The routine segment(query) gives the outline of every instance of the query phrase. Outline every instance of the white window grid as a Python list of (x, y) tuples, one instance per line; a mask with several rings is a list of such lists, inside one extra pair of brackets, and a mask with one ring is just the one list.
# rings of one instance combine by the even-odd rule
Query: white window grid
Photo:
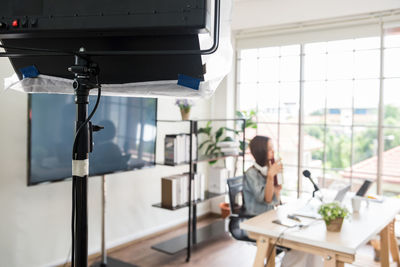
[[(277, 149), (279, 154), (280, 130), (281, 126), (298, 126), (299, 141), (297, 149), (298, 151), (298, 160), (297, 164), (284, 164), (289, 167), (297, 168), (297, 172), (300, 178), (301, 173), (304, 168), (314, 169), (310, 166), (304, 166), (302, 163), (302, 145), (303, 141), (304, 127), (311, 126), (319, 126), (325, 129), (328, 127), (342, 127), (351, 129), (351, 135), (350, 164), (354, 164), (354, 128), (369, 128), (378, 130), (378, 148), (376, 154), (378, 159), (377, 170), (377, 193), (382, 194), (382, 176), (383, 174), (382, 165), (384, 137), (384, 131), (387, 129), (393, 129), (400, 130), (398, 126), (383, 125), (383, 111), (384, 107), (383, 98), (385, 80), (400, 78), (400, 76), (384, 77), (384, 56), (385, 50), (396, 48), (400, 48), (400, 44), (389, 48), (384, 46), (384, 33), (382, 32), (380, 38), (380, 45), (376, 48), (363, 49), (362, 51), (374, 51), (379, 50), (379, 76), (375, 78), (368, 78), (358, 79), (354, 77), (346, 79), (337, 79), (337, 81), (378, 80), (379, 82), (379, 91), (378, 118), (377, 123), (373, 125), (358, 123), (354, 123), (354, 116), (356, 108), (354, 104), (354, 94), (352, 94), (352, 117), (351, 124), (347, 125), (327, 123), (327, 106), (325, 102), (324, 115), (324, 123), (308, 123), (304, 122), (304, 86), (306, 82), (321, 81), (325, 83), (336, 80), (327, 78), (319, 80), (305, 80), (304, 73), (304, 61), (307, 54), (305, 52), (305, 44), (298, 44), (300, 48), (299, 59), (299, 67), (300, 67), (298, 84), (299, 90), (299, 107), (298, 122), (281, 122), (280, 117), (281, 106), (278, 103), (277, 114), (277, 121), (260, 121), (257, 116), (257, 124), (263, 124), (276, 125), (278, 129), (277, 139), (278, 147)], [(237, 67), (236, 71), (237, 77), (236, 89), (237, 104), (240, 108), (240, 88), (241, 84), (240, 77), (240, 69), (241, 53), (240, 49), (237, 54)], [(324, 180), (326, 172), (332, 171), (343, 170), (334, 168), (326, 168), (324, 163), (323, 169), (322, 167)], [(324, 162), (326, 162), (326, 131), (324, 131), (324, 147), (323, 145)], [(302, 191), (301, 186), (301, 178), (298, 182), (297, 192), (299, 195)], [(256, 59), (257, 65), (262, 57), (257, 54)], [(357, 174), (372, 174), (370, 173), (364, 173), (357, 170)], [(352, 49), (353, 55), (360, 50)], [(254, 82), (258, 86), (260, 83), (258, 79)], [(277, 80), (276, 82), (279, 84), (286, 81)], [(258, 103), (255, 107), (257, 112), (259, 109)], [(328, 55), (330, 53), (325, 50), (324, 54)], [(352, 183), (352, 175), (348, 182)], [(400, 179), (400, 176), (390, 175), (392, 176)], [(260, 49), (252, 49), (254, 52)], [(279, 54), (279, 60), (283, 55)], [(354, 171), (351, 168), (350, 173)]]

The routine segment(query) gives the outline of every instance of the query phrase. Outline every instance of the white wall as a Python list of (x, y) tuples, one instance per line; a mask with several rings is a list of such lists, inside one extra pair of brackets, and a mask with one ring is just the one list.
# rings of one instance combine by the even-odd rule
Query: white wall
[(299, 22), (338, 17), (374, 12), (399, 8), (400, 6), (400, 1), (396, 0), (307, 0), (244, 0), (235, 2), (233, 13), (233, 29), (237, 30), (261, 27)]
[[(70, 232), (71, 206), (71, 181), (27, 187), (26, 183), (27, 141), (27, 95), (12, 91), (8, 91), (0, 95), (0, 123), (1, 127), (0, 146), (1, 150), (0, 157), (0, 266), (45, 266), (64, 263), (71, 245)], [(158, 167), (106, 176), (108, 180), (108, 187), (107, 246), (111, 247), (156, 232), (187, 220), (187, 209), (182, 209), (174, 212), (151, 207), (155, 203), (160, 202), (160, 177), (185, 171), (187, 167)], [(89, 178), (89, 252), (93, 253), (100, 250), (101, 181), (100, 177)], [(180, 119), (179, 109), (174, 105), (174, 100), (159, 100), (158, 105), (159, 119)], [(206, 118), (210, 116), (210, 100), (197, 101), (192, 111), (192, 117)], [(3, 78), (10, 76), (13, 72), (8, 59), (1, 58), (0, 63), (0, 93), (3, 89)], [(210, 211), (210, 203), (206, 203), (199, 206), (198, 211), (200, 215)]]

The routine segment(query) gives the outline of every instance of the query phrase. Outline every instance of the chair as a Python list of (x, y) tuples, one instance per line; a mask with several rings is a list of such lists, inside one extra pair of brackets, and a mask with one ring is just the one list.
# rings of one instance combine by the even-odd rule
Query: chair
[[(246, 214), (246, 209), (244, 201), (243, 192), (243, 176), (235, 177), (227, 180), (229, 191), (229, 196), (231, 212), (231, 216), (229, 218), (229, 231), (232, 237), (237, 240), (242, 241), (252, 242), (256, 243), (256, 240), (249, 238), (245, 230), (240, 229), (239, 225), (241, 222), (253, 217), (255, 215)], [(277, 246), (276, 249), (276, 255), (280, 254), (281, 252), (291, 250), (285, 247)]]
[[(253, 217), (253, 215), (248, 215), (245, 208), (243, 194), (243, 176), (238, 176), (240, 177), (236, 177), (228, 179), (229, 196), (231, 212), (231, 216), (229, 218), (229, 231), (232, 237), (237, 240), (251, 242), (257, 242), (254, 240), (249, 238), (246, 232), (239, 228), (239, 223), (249, 218)], [(243, 201), (239, 201), (240, 198)]]

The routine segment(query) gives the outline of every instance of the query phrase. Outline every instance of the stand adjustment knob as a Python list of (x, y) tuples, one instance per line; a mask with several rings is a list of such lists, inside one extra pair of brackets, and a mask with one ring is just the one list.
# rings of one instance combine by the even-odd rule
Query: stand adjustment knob
[(93, 125), (92, 128), (93, 132), (97, 132), (103, 130), (104, 128), (104, 126), (97, 125)]

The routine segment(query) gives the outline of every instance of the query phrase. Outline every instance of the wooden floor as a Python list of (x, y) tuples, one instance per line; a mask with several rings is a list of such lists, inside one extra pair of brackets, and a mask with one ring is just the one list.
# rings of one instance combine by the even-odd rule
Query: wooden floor
[[(227, 234), (223, 237), (201, 244), (193, 250), (190, 263), (186, 263), (186, 250), (172, 256), (152, 250), (150, 246), (177, 236), (186, 232), (186, 224), (174, 229), (135, 243), (111, 252), (108, 256), (129, 263), (137, 265), (140, 267), (153, 267), (157, 266), (168, 267), (176, 266), (193, 267), (220, 267), (224, 266), (235, 267), (239, 267), (252, 266), (256, 251), (256, 247), (248, 243), (234, 240)], [(381, 265), (373, 260), (373, 249), (369, 246), (364, 246), (356, 256), (356, 262), (351, 265), (345, 264), (346, 267), (354, 266), (361, 267), (377, 267)], [(214, 216), (208, 216), (198, 222), (199, 227), (209, 224), (209, 223), (219, 219)], [(89, 265), (94, 262), (100, 260), (100, 257), (91, 261)], [(279, 262), (281, 258), (277, 257), (277, 266), (280, 266)]]

